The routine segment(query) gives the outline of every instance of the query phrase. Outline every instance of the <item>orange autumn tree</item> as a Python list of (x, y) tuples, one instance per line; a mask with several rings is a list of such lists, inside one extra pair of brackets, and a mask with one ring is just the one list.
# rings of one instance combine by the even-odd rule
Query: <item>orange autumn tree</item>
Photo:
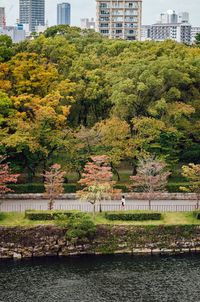
[(58, 196), (64, 192), (63, 183), (64, 183), (64, 179), (65, 171), (64, 173), (61, 169), (61, 167), (59, 164), (55, 164), (51, 166), (49, 171), (46, 171), (43, 176), (44, 176), (45, 180), (44, 182), (45, 190), (45, 195), (49, 200), (48, 204), (48, 208), (49, 210), (53, 210), (55, 200)]
[(5, 159), (5, 157), (1, 156), (0, 157), (0, 194), (4, 194), (5, 193), (13, 191), (9, 188), (7, 186), (8, 183), (16, 183), (18, 178), (19, 174), (12, 174), (8, 163), (2, 163)]
[(109, 159), (106, 155), (100, 155), (98, 156), (92, 156), (91, 159), (92, 161), (87, 163), (84, 168), (84, 172), (80, 181), (78, 182), (83, 186), (83, 190), (77, 192), (77, 197), (82, 200), (90, 202), (93, 206), (93, 215), (95, 215), (96, 205), (99, 204), (100, 206), (100, 212), (101, 210), (101, 202), (104, 200), (108, 200), (120, 194), (121, 190), (113, 189), (116, 182), (112, 180), (113, 174), (110, 167), (108, 163)]

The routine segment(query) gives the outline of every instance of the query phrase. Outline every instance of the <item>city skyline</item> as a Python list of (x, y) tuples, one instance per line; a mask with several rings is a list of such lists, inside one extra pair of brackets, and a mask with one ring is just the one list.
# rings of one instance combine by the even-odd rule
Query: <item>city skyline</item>
[[(160, 13), (165, 11), (168, 9), (173, 9), (179, 12), (184, 11), (188, 11), (190, 14), (190, 21), (193, 26), (197, 26), (200, 25), (199, 17), (200, 5), (199, 0), (193, 0), (192, 3), (187, 0), (182, 0), (181, 5), (179, 0), (169, 0), (166, 4), (166, 0), (143, 0), (143, 24), (151, 24), (157, 21)], [(71, 24), (76, 26), (80, 26), (80, 19), (90, 17), (96, 17), (95, 11), (96, 11), (96, 0), (75, 0), (71, 1), (66, 1), (72, 4), (72, 20)], [(7, 25), (13, 25), (19, 17), (19, 5), (18, 0), (9, 0), (9, 4), (7, 0), (0, 0), (0, 7), (6, 7)], [(58, 0), (52, 2), (52, 0), (46, 0), (46, 21), (48, 21), (49, 26), (56, 25), (57, 23), (56, 7), (58, 3), (64, 2), (64, 1)]]

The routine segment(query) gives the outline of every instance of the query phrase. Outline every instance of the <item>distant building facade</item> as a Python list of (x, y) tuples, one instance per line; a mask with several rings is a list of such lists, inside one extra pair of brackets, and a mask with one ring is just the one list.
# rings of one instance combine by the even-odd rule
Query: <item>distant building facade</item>
[(163, 41), (169, 39), (182, 43), (189, 44), (191, 44), (191, 25), (189, 24), (176, 23), (173, 23), (169, 24), (155, 24), (151, 26), (150, 35), (151, 40), (159, 41)]
[(18, 24), (15, 26), (7, 26), (2, 29), (0, 29), (0, 35), (7, 35), (7, 36), (11, 37), (11, 38), (13, 42), (14, 43), (18, 43), (24, 41), (26, 38), (26, 33), (24, 29), (22, 24)]
[(84, 18), (82, 19), (81, 20), (81, 29), (94, 29), (95, 31), (95, 22), (94, 18), (88, 19), (90, 18)]
[(151, 25), (142, 25), (141, 30), (141, 41), (151, 40)]
[(180, 23), (189, 23), (190, 22), (189, 13), (187, 12), (182, 12), (179, 14), (178, 21)]
[(39, 25), (35, 27), (35, 32), (39, 34), (42, 33), (47, 30), (48, 26), (47, 25), (43, 26)]
[(30, 32), (34, 32), (37, 25), (38, 26), (45, 26), (45, 0), (19, 0), (19, 22), (22, 24), (28, 24)]
[(6, 26), (6, 20), (5, 11), (5, 7), (0, 7), (0, 28), (2, 28)]
[(175, 13), (176, 12), (172, 10), (168, 10), (166, 13), (162, 13), (159, 20), (155, 24), (142, 27), (142, 40), (148, 40), (163, 41), (169, 39), (182, 43), (189, 44), (191, 44), (191, 40), (192, 28), (191, 24), (189, 22), (189, 13), (185, 12), (179, 14), (179, 15)]
[(172, 23), (178, 23), (178, 16), (175, 12), (174, 10), (169, 10), (165, 13), (161, 13), (160, 16), (160, 18), (157, 23), (165, 24)]
[(71, 5), (68, 3), (59, 3), (61, 4), (57, 4), (57, 25), (62, 25), (62, 24), (66, 25), (70, 25), (71, 23)]
[(96, 8), (96, 30), (100, 33), (109, 38), (114, 39), (139, 40), (141, 39), (141, 31), (142, 9), (142, 0), (96, 0), (97, 5)]
[(195, 43), (197, 33), (198, 34), (200, 34), (200, 27), (192, 27), (191, 32), (191, 39), (192, 43)]

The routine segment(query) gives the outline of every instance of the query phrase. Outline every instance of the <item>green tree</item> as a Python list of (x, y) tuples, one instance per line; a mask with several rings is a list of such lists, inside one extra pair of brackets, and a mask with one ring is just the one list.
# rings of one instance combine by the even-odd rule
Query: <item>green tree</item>
[(0, 35), (0, 62), (4, 62), (10, 60), (10, 59), (13, 55), (14, 53), (12, 40), (9, 36), (5, 35)]
[(186, 192), (192, 192), (196, 193), (197, 199), (197, 209), (199, 209), (200, 191), (200, 165), (198, 164), (196, 165), (192, 163), (188, 164), (190, 165), (184, 166), (182, 168), (182, 176), (186, 178), (189, 182), (189, 186), (185, 187), (181, 187), (181, 191), (182, 190)]
[(200, 33), (198, 33), (195, 38), (195, 44), (198, 46), (200, 46)]

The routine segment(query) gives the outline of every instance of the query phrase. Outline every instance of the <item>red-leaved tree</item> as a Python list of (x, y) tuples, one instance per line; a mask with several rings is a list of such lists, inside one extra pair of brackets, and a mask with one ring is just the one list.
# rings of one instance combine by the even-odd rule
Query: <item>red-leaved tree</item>
[(55, 200), (58, 196), (64, 192), (63, 183), (64, 183), (64, 179), (65, 171), (64, 173), (61, 169), (61, 167), (59, 164), (55, 164), (51, 166), (49, 171), (46, 171), (43, 176), (44, 176), (45, 182), (44, 180), (45, 191), (45, 195), (49, 200), (48, 204), (48, 208), (49, 210), (53, 210)]
[(5, 161), (6, 157), (0, 156), (0, 194), (4, 194), (12, 191), (11, 189), (7, 187), (7, 184), (12, 183), (16, 183), (19, 176), (19, 174), (12, 174), (8, 163), (2, 163)]
[(156, 192), (164, 192), (166, 188), (168, 181), (168, 177), (169, 177), (171, 173), (166, 169), (166, 163), (160, 160), (155, 159), (152, 155), (143, 159), (140, 159), (139, 162), (137, 169), (137, 173), (135, 176), (131, 176), (130, 178), (133, 182), (131, 186), (132, 188), (142, 192), (146, 192), (148, 193), (149, 203), (149, 209), (151, 209), (151, 201), (153, 198)]
[(95, 208), (98, 203), (100, 206), (100, 212), (101, 210), (101, 202), (104, 200), (108, 200), (120, 194), (121, 191), (113, 188), (116, 182), (112, 180), (113, 174), (110, 167), (108, 163), (108, 157), (104, 155), (100, 155), (91, 157), (92, 161), (87, 163), (84, 169), (81, 180), (78, 182), (83, 186), (83, 190), (77, 192), (77, 197), (81, 199), (81, 200), (85, 200), (89, 202), (93, 205), (93, 215), (95, 215)]

